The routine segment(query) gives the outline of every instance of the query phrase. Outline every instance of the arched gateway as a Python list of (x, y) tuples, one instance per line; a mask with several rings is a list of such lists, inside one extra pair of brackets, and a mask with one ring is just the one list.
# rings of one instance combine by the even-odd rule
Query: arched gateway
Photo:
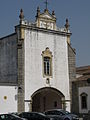
[(60, 108), (64, 108), (64, 105), (62, 101), (63, 100), (65, 99), (64, 95), (58, 90), (54, 88), (48, 87), (44, 87), (46, 88), (42, 88), (34, 92), (32, 96), (32, 111), (35, 111), (42, 112), (49, 109)]

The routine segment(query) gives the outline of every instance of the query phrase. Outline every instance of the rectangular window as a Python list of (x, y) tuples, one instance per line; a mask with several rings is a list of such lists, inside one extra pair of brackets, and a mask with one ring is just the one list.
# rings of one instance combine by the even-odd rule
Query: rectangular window
[(50, 58), (48, 57), (44, 57), (44, 74), (46, 75), (50, 75)]
[(42, 55), (41, 53), (43, 60), (42, 58), (43, 62), (43, 77), (51, 77), (52, 75), (52, 56), (53, 58), (52, 52), (48, 49), (50, 48), (46, 47), (45, 51), (42, 51)]

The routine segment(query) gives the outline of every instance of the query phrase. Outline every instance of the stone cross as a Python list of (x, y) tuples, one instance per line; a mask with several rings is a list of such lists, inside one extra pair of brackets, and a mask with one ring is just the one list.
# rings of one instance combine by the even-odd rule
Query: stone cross
[(45, 1), (46, 7), (47, 10), (48, 0)]

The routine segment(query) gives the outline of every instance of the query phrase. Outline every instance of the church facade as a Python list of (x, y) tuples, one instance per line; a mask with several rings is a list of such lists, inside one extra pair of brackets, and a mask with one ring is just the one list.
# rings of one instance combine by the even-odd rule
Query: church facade
[(71, 46), (70, 39), (71, 33), (69, 29), (69, 26), (68, 19), (66, 19), (66, 23), (64, 27), (62, 28), (57, 27), (56, 22), (56, 17), (54, 12), (53, 10), (51, 14), (46, 8), (43, 13), (40, 12), (40, 8), (38, 7), (37, 9), (36, 20), (33, 24), (24, 19), (24, 14), (22, 9), (21, 8), (20, 15), (20, 20), (19, 25), (15, 26), (15, 33), (12, 34), (4, 37), (0, 39), (0, 88), (2, 92), (0, 92), (0, 105), (2, 109), (0, 113), (11, 112), (33, 111), (37, 111), (42, 112), (49, 109), (60, 108), (65, 109), (69, 111), (71, 110), (72, 102), (72, 81), (75, 80), (75, 51)]

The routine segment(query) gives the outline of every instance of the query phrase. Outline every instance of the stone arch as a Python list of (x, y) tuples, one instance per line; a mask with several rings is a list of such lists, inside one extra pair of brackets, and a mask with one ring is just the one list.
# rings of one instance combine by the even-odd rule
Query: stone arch
[(64, 93), (62, 93), (58, 90), (55, 88), (49, 87), (46, 87), (39, 89), (33, 93), (31, 97), (32, 97), (32, 111), (43, 112), (46, 110), (50, 109), (54, 109), (59, 108), (59, 109), (64, 108), (64, 105), (62, 101), (63, 99), (64, 101), (65, 97), (63, 94)]

